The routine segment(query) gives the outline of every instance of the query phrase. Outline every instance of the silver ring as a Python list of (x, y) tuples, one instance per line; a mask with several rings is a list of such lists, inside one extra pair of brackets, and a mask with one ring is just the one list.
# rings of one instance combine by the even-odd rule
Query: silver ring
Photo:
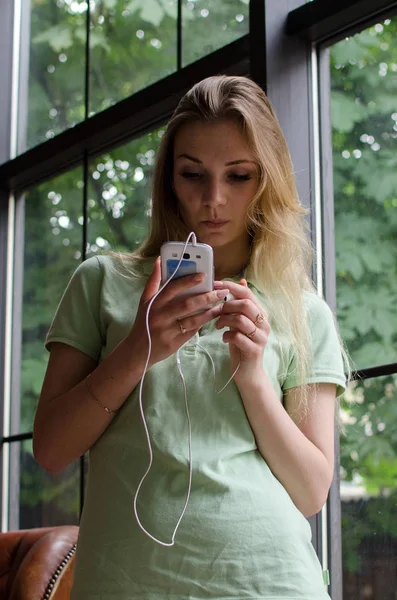
[(177, 321), (179, 325), (180, 331), (182, 335), (186, 334), (187, 331), (183, 326), (180, 320), (178, 318)]
[(265, 318), (263, 314), (259, 312), (255, 319), (254, 324), (257, 326), (264, 322), (265, 320)]

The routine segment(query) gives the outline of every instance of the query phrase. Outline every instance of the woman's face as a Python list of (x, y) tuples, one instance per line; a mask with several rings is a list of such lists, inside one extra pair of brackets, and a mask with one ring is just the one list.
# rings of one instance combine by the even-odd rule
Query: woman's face
[(258, 166), (237, 124), (229, 119), (215, 123), (194, 122), (181, 128), (176, 136), (174, 146), (174, 166), (173, 181), (181, 216), (189, 229), (195, 232), (199, 241), (210, 245), (215, 248), (230, 244), (246, 248), (249, 238), (245, 225), (245, 220), (248, 206), (258, 188)]

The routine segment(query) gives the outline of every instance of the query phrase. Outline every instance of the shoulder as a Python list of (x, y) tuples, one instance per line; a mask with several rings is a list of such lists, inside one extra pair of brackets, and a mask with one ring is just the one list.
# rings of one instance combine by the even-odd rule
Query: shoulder
[(145, 260), (136, 259), (132, 256), (128, 254), (116, 253), (110, 254), (102, 254), (96, 255), (87, 259), (79, 265), (74, 274), (83, 279), (89, 278), (92, 282), (93, 279), (100, 280), (104, 283), (112, 281), (127, 281), (132, 285), (136, 284), (139, 286), (142, 282), (152, 272), (154, 259), (143, 259)]
[(323, 343), (326, 341), (332, 342), (339, 345), (338, 336), (339, 336), (336, 318), (333, 312), (324, 299), (320, 298), (317, 294), (310, 292), (305, 292), (304, 297), (304, 304), (306, 312), (308, 325), (312, 338), (314, 342)]
[(303, 302), (305, 311), (307, 316), (309, 320), (316, 320), (322, 318), (330, 319), (334, 319), (333, 313), (331, 309), (324, 299), (323, 299), (314, 292), (308, 291), (304, 291), (303, 296)]
[[(154, 259), (139, 259), (127, 253), (114, 253), (110, 254), (103, 254), (92, 257), (98, 261), (99, 267), (105, 275), (126, 276), (132, 279), (146, 277), (152, 272), (154, 261)], [(86, 262), (93, 260), (89, 259)]]

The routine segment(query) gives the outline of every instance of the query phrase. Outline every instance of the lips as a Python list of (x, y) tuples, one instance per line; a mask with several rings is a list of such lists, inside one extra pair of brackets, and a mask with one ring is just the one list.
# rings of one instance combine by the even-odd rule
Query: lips
[(220, 220), (213, 220), (209, 221), (203, 221), (203, 224), (207, 227), (211, 229), (218, 229), (222, 227), (228, 223), (228, 221)]
[(217, 220), (209, 220), (203, 221), (203, 223), (213, 225), (220, 225), (225, 224), (229, 221), (225, 220), (215, 219)]

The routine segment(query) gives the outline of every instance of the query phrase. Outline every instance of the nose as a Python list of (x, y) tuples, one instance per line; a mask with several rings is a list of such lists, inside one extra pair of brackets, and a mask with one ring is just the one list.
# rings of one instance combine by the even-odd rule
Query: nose
[(211, 178), (211, 179), (207, 181), (203, 191), (203, 202), (208, 206), (214, 206), (223, 205), (227, 203), (226, 194), (221, 182), (216, 180), (215, 178)]

